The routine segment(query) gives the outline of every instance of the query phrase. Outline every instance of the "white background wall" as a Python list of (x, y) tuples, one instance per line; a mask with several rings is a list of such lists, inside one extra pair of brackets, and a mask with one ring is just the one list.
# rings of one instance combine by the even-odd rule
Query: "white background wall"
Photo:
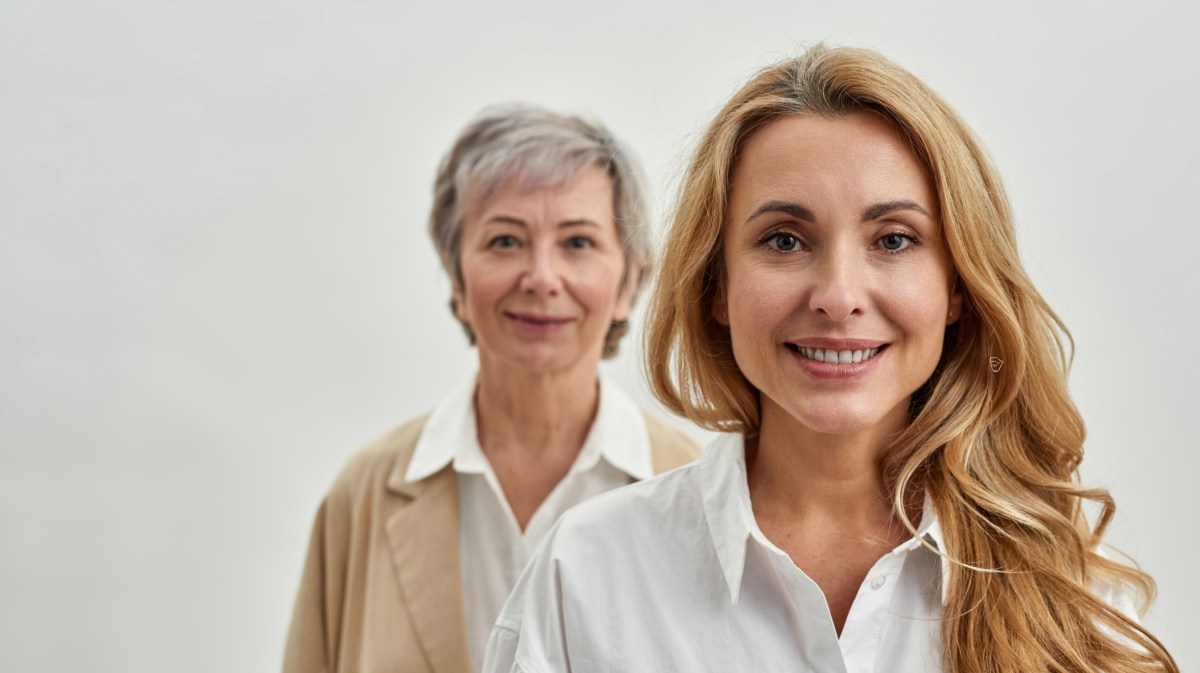
[[(1011, 192), (1026, 266), (1073, 332), (1079, 347), (1071, 385), (1090, 428), (1084, 479), (1111, 488), (1120, 508), (1110, 538), (1159, 579), (1161, 596), (1146, 619), (1187, 669), (1200, 666), (1195, 430), (1200, 367), (1191, 349), (1200, 331), (1196, 188), (1200, 178), (1200, 62), (1193, 43), (1198, 11), (1182, 2), (1094, 3), (1074, 10), (1053, 3), (781, 2), (704, 5), (694, 2), (433, 2), (211, 0), (204, 2), (0, 0), (0, 668), (9, 671), (267, 671), (277, 669), (312, 513), (339, 466), (352, 450), (426, 408), (473, 370), (475, 359), (445, 307), (449, 291), (424, 231), (434, 166), (462, 124), (483, 104), (520, 99), (597, 116), (639, 150), (664, 212), (688, 151), (715, 109), (754, 70), (814, 40), (875, 47), (925, 78), (958, 108), (990, 147)], [(609, 373), (649, 403), (631, 348)]]

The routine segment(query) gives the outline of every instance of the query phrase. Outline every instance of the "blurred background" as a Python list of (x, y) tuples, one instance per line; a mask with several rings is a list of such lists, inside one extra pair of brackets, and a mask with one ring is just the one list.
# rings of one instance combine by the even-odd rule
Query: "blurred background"
[[(529, 101), (603, 120), (643, 158), (660, 215), (668, 212), (687, 154), (718, 106), (756, 69), (817, 41), (876, 48), (922, 77), (954, 104), (991, 149), (1015, 205), (1024, 264), (1076, 337), (1072, 390), (1089, 426), (1083, 479), (1110, 488), (1120, 508), (1108, 538), (1158, 579), (1161, 596), (1144, 619), (1187, 669), (1200, 667), (1196, 529), (1200, 367), (1187, 346), (1200, 328), (1200, 246), (1194, 192), (1200, 180), (1200, 63), (1193, 41), (1199, 10), (1182, 2), (1095, 3), (773, 2), (441, 2), (213, 0), (202, 2), (0, 0), (0, 669), (15, 671), (276, 671), (313, 515), (340, 465), (354, 450), (429, 407), (473, 372), (475, 359), (446, 307), (449, 290), (425, 231), (435, 165), (465, 121), (487, 103)], [(636, 348), (628, 348), (604, 371), (648, 406)]]

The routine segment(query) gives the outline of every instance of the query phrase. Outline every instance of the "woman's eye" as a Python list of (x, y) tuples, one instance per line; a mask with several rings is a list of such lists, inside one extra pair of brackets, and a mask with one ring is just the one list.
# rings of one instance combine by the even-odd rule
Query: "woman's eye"
[(516, 247), (518, 243), (517, 239), (511, 235), (502, 235), (494, 238), (490, 242), (489, 247), (504, 248), (509, 248)]
[(568, 247), (575, 249), (584, 249), (592, 246), (592, 242), (589, 238), (582, 236), (575, 236), (568, 239), (567, 242)]
[(914, 244), (913, 238), (905, 234), (897, 233), (893, 233), (882, 236), (879, 240), (885, 251), (892, 253), (896, 253), (905, 251)]
[(779, 233), (771, 236), (767, 239), (768, 246), (775, 250), (782, 252), (792, 252), (800, 248), (800, 242), (798, 238), (790, 234), (784, 233)]

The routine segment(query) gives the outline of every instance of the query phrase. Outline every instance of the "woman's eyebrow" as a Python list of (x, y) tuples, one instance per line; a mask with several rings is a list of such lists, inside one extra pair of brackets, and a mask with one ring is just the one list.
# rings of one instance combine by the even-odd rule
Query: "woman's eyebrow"
[(815, 223), (816, 218), (808, 208), (796, 203), (780, 201), (768, 201), (759, 206), (745, 221), (748, 223), (763, 214), (767, 213), (776, 212), (785, 214), (797, 219), (813, 223)]
[(581, 226), (587, 226), (599, 228), (599, 224), (590, 219), (584, 218), (577, 218), (579, 219), (566, 220), (558, 224), (558, 228), (565, 228)]
[[(773, 200), (764, 203), (755, 210), (747, 219), (747, 223), (766, 213), (782, 213), (799, 220), (815, 223), (816, 219), (811, 210), (797, 203)], [(924, 208), (915, 202), (907, 199), (901, 199), (873, 205), (865, 211), (862, 218), (864, 222), (870, 222), (897, 210), (907, 210), (916, 212), (932, 218), (931, 214)]]
[(880, 203), (870, 207), (863, 213), (863, 221), (868, 222), (872, 221), (897, 210), (906, 210), (918, 212), (932, 219), (932, 215), (917, 203), (909, 200), (896, 200), (891, 202)]
[(528, 226), (525, 221), (517, 217), (501, 214), (490, 216), (484, 223), (485, 225), (498, 224), (504, 224), (518, 226), (524, 228)]
[[(483, 223), (486, 225), (510, 225), (525, 228), (529, 228), (527, 222), (517, 217), (500, 214), (489, 218)], [(600, 227), (597, 223), (592, 220), (585, 218), (578, 218), (563, 221), (558, 224), (558, 228), (562, 228), (582, 226)]]

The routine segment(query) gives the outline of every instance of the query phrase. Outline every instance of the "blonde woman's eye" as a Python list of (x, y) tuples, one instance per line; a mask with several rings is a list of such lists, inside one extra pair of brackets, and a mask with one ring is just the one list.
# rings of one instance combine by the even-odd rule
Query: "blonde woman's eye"
[(917, 240), (913, 237), (909, 235), (900, 233), (892, 233), (882, 236), (879, 240), (880, 244), (886, 252), (893, 254), (899, 254), (911, 250), (913, 246), (918, 244)]
[(764, 242), (772, 249), (782, 252), (792, 252), (800, 249), (800, 241), (796, 236), (786, 233), (777, 233), (769, 235)]
[(591, 239), (583, 236), (575, 236), (568, 239), (567, 243), (568, 247), (576, 249), (582, 249), (590, 247), (593, 245)]
[(489, 247), (500, 248), (510, 248), (515, 247), (519, 244), (517, 240), (514, 236), (508, 235), (503, 235), (493, 238), (489, 244)]

